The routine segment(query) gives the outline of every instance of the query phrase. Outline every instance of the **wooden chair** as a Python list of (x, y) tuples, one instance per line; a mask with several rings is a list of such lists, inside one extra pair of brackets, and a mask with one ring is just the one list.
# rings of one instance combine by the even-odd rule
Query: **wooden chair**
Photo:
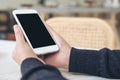
[(49, 19), (46, 21), (48, 25), (49, 25), (57, 32), (72, 46), (84, 48), (89, 48), (100, 49), (106, 47), (112, 49), (116, 48), (115, 47), (115, 40), (114, 33), (110, 26), (104, 21), (100, 19), (96, 18), (84, 18), (68, 17), (55, 17), (57, 18), (53, 18)]

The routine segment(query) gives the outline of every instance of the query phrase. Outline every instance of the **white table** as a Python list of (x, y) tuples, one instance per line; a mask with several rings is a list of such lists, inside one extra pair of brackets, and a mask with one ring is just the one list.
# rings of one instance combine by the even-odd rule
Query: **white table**
[(15, 44), (16, 43), (12, 41), (8, 41), (0, 40), (0, 80), (20, 80), (20, 75), (21, 77), (20, 72), (19, 65), (15, 63), (13, 59), (12, 58), (12, 52), (14, 48)]
[[(20, 80), (21, 74), (20, 73), (20, 69), (19, 65), (16, 64), (12, 58), (12, 52), (15, 46), (15, 42), (14, 41), (10, 41), (0, 40), (0, 80)], [(68, 79), (71, 80), (110, 80), (108, 79), (103, 78), (92, 76), (84, 75), (76, 73), (67, 73), (69, 72), (62, 70), (64, 71), (61, 71), (64, 76)]]

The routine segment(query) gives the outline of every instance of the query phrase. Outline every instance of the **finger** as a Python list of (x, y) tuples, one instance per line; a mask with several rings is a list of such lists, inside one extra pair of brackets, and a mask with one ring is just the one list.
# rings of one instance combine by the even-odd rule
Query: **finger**
[(14, 30), (16, 39), (16, 43), (19, 44), (24, 44), (25, 42), (25, 40), (22, 32), (19, 26), (18, 25), (14, 25)]
[(58, 38), (56, 39), (61, 38), (62, 40), (62, 37), (55, 31), (47, 24), (45, 22), (46, 27), (54, 39), (55, 39)]
[(69, 44), (64, 40), (65, 39), (61, 36), (55, 31), (47, 24), (45, 22), (46, 27), (50, 33), (52, 37), (55, 41), (58, 46), (61, 46), (61, 43), (64, 43), (67, 44), (65, 43)]
[(53, 34), (57, 34), (49, 25), (45, 23), (46, 27), (49, 31), (49, 32)]
[(43, 60), (44, 60), (44, 56), (40, 56), (38, 55), (39, 58)]

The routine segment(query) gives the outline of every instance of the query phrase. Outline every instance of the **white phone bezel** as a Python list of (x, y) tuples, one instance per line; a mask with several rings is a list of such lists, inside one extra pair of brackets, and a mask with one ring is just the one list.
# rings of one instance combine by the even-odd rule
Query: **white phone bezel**
[[(39, 54), (42, 55), (48, 53), (50, 53), (58, 51), (59, 49), (57, 45), (45, 46), (46, 47), (33, 48), (27, 36), (22, 27), (22, 26), (17, 17), (16, 14), (33, 14), (33, 13), (37, 14), (39, 13), (35, 10), (14, 10), (13, 13), (13, 15), (16, 21), (20, 27), (28, 43), (35, 53), (39, 55)], [(40, 16), (39, 16), (43, 23), (45, 25), (43, 21)], [(50, 33), (48, 34), (52, 35)], [(46, 27), (46, 29), (47, 29), (47, 28)], [(48, 32), (49, 32), (49, 31), (48, 30)], [(51, 36), (51, 37), (52, 37), (53, 36)], [(55, 41), (54, 40), (54, 42), (55, 42)]]

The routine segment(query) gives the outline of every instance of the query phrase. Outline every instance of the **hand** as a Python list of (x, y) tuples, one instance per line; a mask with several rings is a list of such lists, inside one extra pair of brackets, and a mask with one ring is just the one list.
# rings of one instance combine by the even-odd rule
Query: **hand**
[(38, 58), (36, 54), (35, 54), (31, 48), (27, 43), (26, 41), (25, 43), (25, 40), (23, 36), (23, 34), (19, 26), (18, 25), (14, 25), (14, 29), (16, 40), (16, 46), (13, 52), (13, 57), (15, 61), (19, 64), (20, 64), (27, 58), (32, 58), (30, 57), (36, 58), (43, 62), (40, 58)]
[(68, 68), (69, 62), (70, 53), (71, 49), (71, 46), (59, 35), (51, 28), (49, 28), (51, 27), (47, 25), (47, 24), (45, 24), (48, 30), (49, 31), (53, 38), (56, 42), (59, 47), (59, 51), (55, 53), (53, 53), (46, 55), (44, 60), (46, 63), (47, 64), (53, 65), (53, 66), (61, 68)]

